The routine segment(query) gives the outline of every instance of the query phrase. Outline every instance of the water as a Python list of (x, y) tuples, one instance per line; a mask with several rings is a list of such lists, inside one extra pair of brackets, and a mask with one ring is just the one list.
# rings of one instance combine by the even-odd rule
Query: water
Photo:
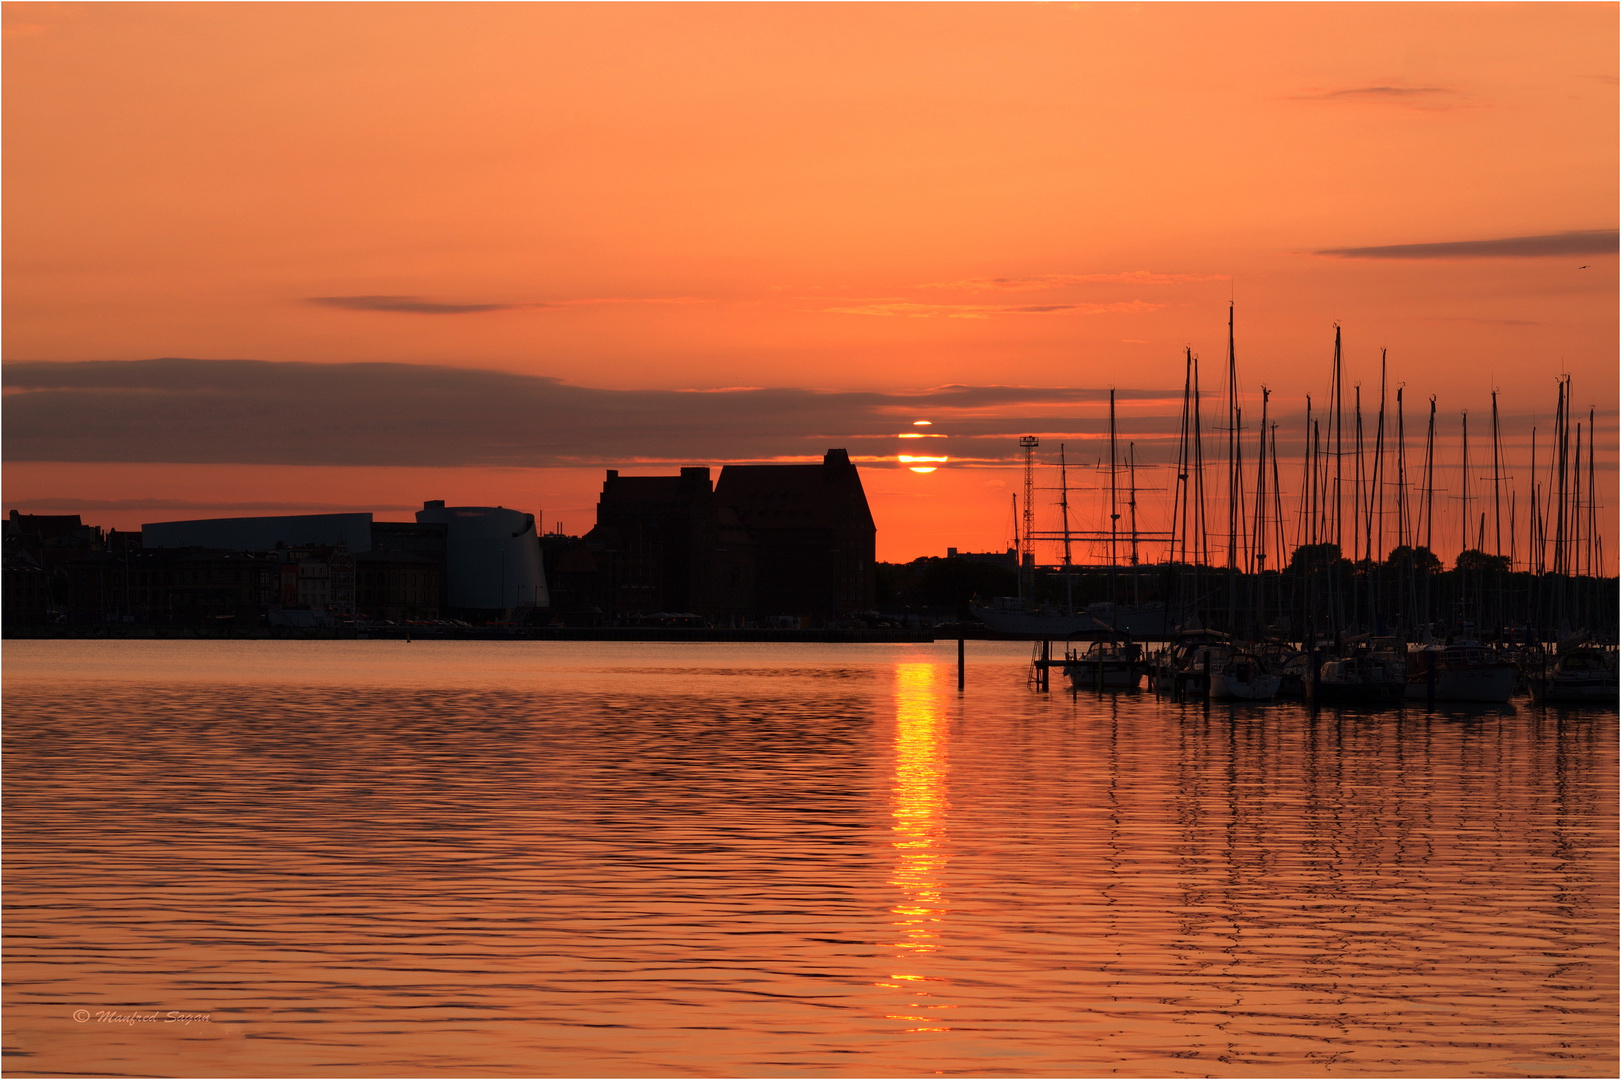
[(508, 1075), (1615, 1075), (1617, 992), (1617, 715), (1517, 707), (1449, 714), (1310, 714), (1295, 705), (1209, 709), (1140, 696), (1030, 692), (1026, 646), (970, 642), (967, 694), (957, 695), (954, 647), (371, 642), (9, 642), (5, 645), (6, 1049), (9, 1075), (341, 1076)]

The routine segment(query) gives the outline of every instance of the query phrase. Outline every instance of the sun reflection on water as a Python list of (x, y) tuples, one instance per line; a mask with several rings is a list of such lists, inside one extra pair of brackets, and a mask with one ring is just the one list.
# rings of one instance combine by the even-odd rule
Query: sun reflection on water
[[(948, 908), (943, 889), (943, 873), (948, 857), (943, 843), (948, 806), (947, 792), (946, 722), (941, 706), (938, 673), (934, 663), (897, 664), (895, 690), (895, 768), (891, 799), (896, 864), (890, 883), (902, 894), (891, 910), (899, 937), (892, 943), (898, 959), (915, 961), (939, 948), (939, 929)], [(913, 1032), (949, 1031), (938, 1025), (939, 1016), (922, 1015), (948, 1006), (928, 1002), (927, 983), (943, 981), (920, 973), (898, 973), (881, 986), (908, 992), (910, 1012), (891, 1014), (887, 1018), (931, 1025), (907, 1029)]]

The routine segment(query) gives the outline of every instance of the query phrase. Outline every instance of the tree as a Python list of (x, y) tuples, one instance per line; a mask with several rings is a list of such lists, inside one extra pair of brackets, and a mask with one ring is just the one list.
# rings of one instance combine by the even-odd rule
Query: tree
[(1460, 552), (1455, 563), (1455, 569), (1471, 573), (1488, 572), (1510, 572), (1510, 561), (1507, 556), (1491, 555), (1476, 549), (1469, 549)]
[(1412, 571), (1422, 573), (1439, 572), (1443, 569), (1441, 561), (1425, 546), (1400, 545), (1391, 551), (1385, 563), (1386, 568), (1393, 571)]

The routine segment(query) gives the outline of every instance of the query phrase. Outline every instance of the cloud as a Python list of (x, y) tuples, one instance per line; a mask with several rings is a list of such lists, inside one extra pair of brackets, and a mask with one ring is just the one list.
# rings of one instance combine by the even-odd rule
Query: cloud
[(312, 297), (304, 299), (307, 303), (353, 311), (440, 315), (474, 314), (508, 310), (632, 304), (678, 305), (704, 302), (700, 297), (588, 297), (545, 302), (500, 303), (496, 302), (468, 303), (449, 303), (429, 300), (413, 295), (363, 295), (347, 296)]
[(1476, 104), (1459, 91), (1446, 87), (1376, 84), (1295, 95), (1294, 100), (1352, 104), (1366, 104), (1429, 111), (1463, 108)]
[(1439, 316), (1427, 317), (1424, 321), (1455, 322), (1483, 325), (1510, 327), (1526, 327), (1542, 325), (1540, 322), (1516, 319), (1503, 319), (1456, 316), (1452, 317)]
[(51, 497), (33, 498), (7, 498), (6, 506), (22, 513), (85, 511), (166, 510), (264, 511), (278, 513), (327, 513), (381, 511), (414, 511), (420, 509), (420, 504), (368, 504), (364, 506), (310, 502), (229, 502), (164, 499), (88, 499)]
[(335, 296), (306, 298), (308, 303), (356, 311), (442, 315), (447, 314), (470, 314), (506, 310), (522, 306), (538, 306), (497, 303), (446, 303), (426, 300), (417, 296), (391, 295), (365, 295), (361, 296)]
[(1021, 277), (997, 277), (975, 278), (946, 282), (927, 283), (921, 288), (947, 288), (952, 289), (1028, 291), (1061, 288), (1077, 285), (1103, 283), (1113, 284), (1164, 285), (1221, 280), (1228, 280), (1228, 275), (1158, 273), (1142, 270), (1128, 272), (1080, 274), (1052, 274)]
[[(859, 455), (892, 456), (910, 421), (927, 414), (951, 438), (952, 456), (1000, 460), (1016, 456), (1016, 436), (1029, 432), (1096, 436), (1106, 430), (1107, 389), (952, 385), (907, 392), (828, 391), (800, 388), (709, 390), (606, 390), (564, 384), (556, 379), (484, 370), (391, 363), (334, 364), (169, 358), (137, 361), (17, 362), (4, 365), (2, 450), (9, 461), (112, 462), (442, 467), (471, 466), (544, 467), (650, 462), (707, 462), (815, 457), (835, 445)], [(1174, 432), (1179, 390), (1121, 389), (1115, 397), (1132, 405), (1130, 424)]]
[(1459, 259), (1561, 257), (1617, 254), (1619, 230), (1611, 228), (1567, 232), (1555, 234), (1463, 241), (1403, 244), (1318, 250), (1313, 254), (1344, 258), (1379, 259)]
[(880, 301), (848, 307), (825, 308), (832, 313), (920, 318), (936, 317), (980, 319), (1013, 314), (1047, 314), (1067, 312), (1076, 314), (1143, 313), (1159, 309), (1166, 305), (1135, 300), (1126, 302), (1007, 305), (962, 304), (931, 304), (903, 301)]

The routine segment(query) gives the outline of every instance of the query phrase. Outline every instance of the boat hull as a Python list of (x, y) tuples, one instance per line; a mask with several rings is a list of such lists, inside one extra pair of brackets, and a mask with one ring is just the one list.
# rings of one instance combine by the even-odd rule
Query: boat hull
[(1064, 668), (1073, 688), (1079, 690), (1135, 690), (1140, 687), (1143, 673), (1139, 664), (1128, 662), (1102, 662), (1080, 660), (1067, 663)]
[(1243, 679), (1220, 673), (1210, 676), (1209, 694), (1210, 700), (1233, 700), (1250, 701), (1269, 700), (1277, 695), (1280, 680), (1278, 676), (1269, 674), (1259, 674)]
[(1538, 701), (1557, 703), (1606, 703), (1613, 707), (1621, 703), (1621, 686), (1615, 677), (1603, 678), (1560, 678), (1556, 676), (1544, 684), (1533, 684), (1533, 692)]
[[(1435, 672), (1433, 697), (1437, 700), (1497, 703), (1507, 703), (1512, 695), (1519, 672), (1511, 665), (1461, 669), (1446, 669)], [(1405, 695), (1408, 700), (1427, 700), (1432, 696), (1428, 678), (1421, 674), (1417, 679), (1410, 676), (1406, 684)]]

